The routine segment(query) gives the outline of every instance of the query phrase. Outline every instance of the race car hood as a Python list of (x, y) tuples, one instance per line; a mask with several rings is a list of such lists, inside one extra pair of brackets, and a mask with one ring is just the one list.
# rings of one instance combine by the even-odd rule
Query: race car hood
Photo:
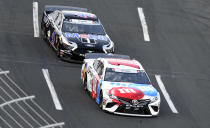
[(145, 96), (148, 97), (153, 97), (158, 95), (158, 93), (157, 91), (152, 85), (144, 84), (127, 83), (123, 82), (111, 82), (103, 81), (102, 84), (102, 88), (108, 92), (108, 93), (118, 97), (122, 97), (132, 99), (140, 99)]
[(64, 35), (69, 41), (74, 42), (78, 45), (78, 48), (93, 49), (100, 49), (102, 50), (103, 45), (108, 45), (110, 41), (110, 39), (105, 35), (98, 35), (90, 34), (86, 34), (72, 33), (66, 32), (62, 34), (64, 34)]

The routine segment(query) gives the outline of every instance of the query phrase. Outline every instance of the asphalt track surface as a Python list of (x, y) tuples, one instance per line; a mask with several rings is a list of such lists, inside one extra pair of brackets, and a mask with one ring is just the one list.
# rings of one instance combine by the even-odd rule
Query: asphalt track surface
[[(144, 66), (152, 80), (153, 85), (160, 91), (160, 89), (155, 78), (155, 74), (161, 75), (162, 80), (171, 98), (179, 113), (176, 114), (172, 112), (162, 94), (160, 116), (152, 118), (132, 117), (118, 116), (102, 112), (96, 104), (81, 87), (80, 74), (81, 65), (63, 62), (58, 59), (55, 53), (49, 45), (40, 38), (33, 38), (33, 23), (32, 0), (0, 0), (0, 68), (11, 71), (9, 75), (27, 94), (36, 96), (35, 101), (49, 114), (58, 122), (65, 122), (65, 127), (72, 128), (146, 128), (154, 127), (159, 128), (208, 128), (210, 125), (210, 99), (210, 21), (210, 0), (44, 0), (37, 0), (39, 7), (39, 22), (40, 20), (44, 5), (48, 4), (77, 6), (89, 8), (98, 15), (111, 39), (115, 42), (115, 47), (116, 53), (128, 54), (141, 62)], [(51, 96), (42, 72), (43, 67), (48, 69), (51, 79), (63, 108), (61, 111), (56, 110)], [(138, 16), (137, 7), (143, 8), (149, 30), (150, 42), (145, 42), (143, 36), (141, 24)], [(7, 127), (7, 125), (0, 119), (0, 127)], [(1, 110), (0, 115), (5, 116)], [(8, 122), (12, 124), (15, 122)], [(18, 126), (13, 127), (18, 128)]]

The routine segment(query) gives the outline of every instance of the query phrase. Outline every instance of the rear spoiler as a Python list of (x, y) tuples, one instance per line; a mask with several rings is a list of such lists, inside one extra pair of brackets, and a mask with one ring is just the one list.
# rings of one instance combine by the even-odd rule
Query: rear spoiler
[(116, 54), (112, 54), (98, 53), (86, 53), (85, 55), (85, 59), (90, 59), (105, 58), (111, 58), (126, 59), (130, 59), (130, 56), (126, 55)]
[(56, 10), (63, 10), (78, 11), (85, 12), (89, 12), (91, 11), (86, 8), (82, 8), (78, 7), (67, 6), (53, 5), (45, 5), (44, 11), (48, 14)]

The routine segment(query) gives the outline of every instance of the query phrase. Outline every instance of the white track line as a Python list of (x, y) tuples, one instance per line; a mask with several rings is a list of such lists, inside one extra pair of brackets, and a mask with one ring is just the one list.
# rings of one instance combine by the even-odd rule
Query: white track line
[[(43, 109), (42, 109), (40, 105), (38, 105), (32, 98), (31, 102), (38, 108), (39, 108), (40, 112), (41, 111), (50, 119), (55, 123), (57, 122)], [(7, 74), (5, 74), (6, 78), (21, 92), (22, 92), (23, 95), (28, 96), (28, 94), (21, 89)], [(26, 102), (24, 101), (25, 104), (38, 116), (47, 124), (49, 124), (35, 109), (30, 105)], [(21, 96), (19, 95), (7, 84), (9, 88), (11, 88), (15, 94), (19, 97)], [(4, 71), (1, 69), (0, 67), (0, 71)]]
[[(26, 101), (23, 101), (35, 114), (47, 124), (50, 124), (38, 113), (37, 112), (37, 111), (32, 108)], [(19, 98), (21, 98), (21, 96), (9, 85), (6, 81), (1, 78), (0, 79), (13, 93)], [(35, 122), (41, 126), (41, 125), (38, 121), (34, 119), (32, 115), (31, 115), (27, 112), (25, 110), (22, 106), (17, 103), (16, 103), (25, 113), (31, 117), (31, 120), (32, 118)], [(5, 75), (9, 80), (9, 81), (15, 85), (25, 96), (29, 96), (24, 92), (22, 92), (24, 91), (20, 89), (18, 85), (14, 83), (14, 82), (9, 76)], [(13, 97), (9, 95), (6, 91), (4, 91), (7, 95), (9, 97), (12, 99), (13, 99)], [(34, 103), (33, 98), (31, 101)], [(1, 90), (1, 86), (0, 88)]]
[(5, 124), (11, 128), (13, 127), (4, 119), (4, 118), (0, 116), (0, 118)]
[(34, 37), (39, 37), (39, 30), (38, 17), (38, 2), (33, 2), (33, 19), (34, 33)]
[(150, 41), (150, 39), (148, 31), (147, 23), (146, 22), (144, 13), (142, 8), (139, 7), (137, 8), (138, 12), (142, 27), (143, 31), (144, 39), (146, 41)]
[(171, 99), (167, 91), (166, 90), (166, 89), (161, 79), (161, 76), (159, 75), (155, 75), (155, 77), (160, 88), (167, 102), (173, 113), (178, 113), (178, 112)]
[[(37, 107), (40, 111), (44, 113), (46, 117), (48, 117), (50, 120), (51, 121), (54, 123), (58, 123), (54, 120), (56, 119), (54, 119), (43, 109), (42, 109), (40, 105), (39, 105), (32, 99), (31, 101), (35, 107)], [(9, 81), (9, 82), (13, 83), (11, 84), (15, 86), (13, 87), (16, 87), (24, 96), (28, 96), (28, 94), (21, 89), (8, 75), (9, 74), (5, 74), (5, 76)], [(45, 122), (45, 123), (50, 125), (48, 121), (35, 110), (32, 106), (33, 105), (29, 105), (25, 100), (24, 102), (37, 116)], [(18, 93), (17, 95), (17, 92), (14, 91), (14, 89), (12, 89), (11, 85), (8, 85), (10, 84), (4, 82), (5, 81), (1, 81), (3, 82), (12, 90), (10, 91), (14, 92), (16, 96), (21, 97)], [(0, 67), (0, 72), (4, 72), (3, 71)], [(12, 96), (7, 95), (10, 97)], [(20, 106), (19, 103), (18, 106)]]
[(62, 107), (60, 103), (57, 95), (54, 87), (49, 75), (48, 69), (42, 69), (42, 71), (48, 86), (52, 97), (54, 103), (57, 110), (62, 110)]

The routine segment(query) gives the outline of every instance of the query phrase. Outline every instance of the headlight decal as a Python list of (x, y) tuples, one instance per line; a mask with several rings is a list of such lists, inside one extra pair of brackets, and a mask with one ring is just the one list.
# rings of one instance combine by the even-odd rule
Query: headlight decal
[(159, 100), (160, 98), (160, 96), (158, 92), (157, 96), (154, 96), (150, 98), (151, 102), (152, 103), (153, 103)]

